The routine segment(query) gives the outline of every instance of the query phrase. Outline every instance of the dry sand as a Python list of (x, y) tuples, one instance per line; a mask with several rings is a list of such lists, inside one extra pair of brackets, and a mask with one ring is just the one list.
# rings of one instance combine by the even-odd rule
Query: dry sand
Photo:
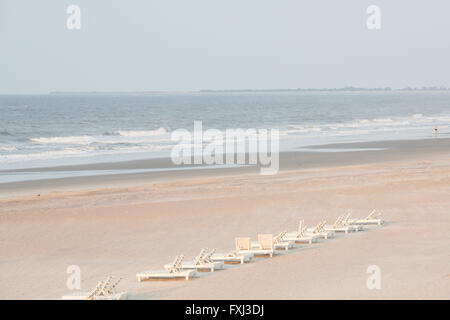
[[(0, 200), (0, 299), (57, 299), (69, 291), (66, 287), (68, 265), (80, 265), (82, 278), (82, 290), (88, 290), (108, 274), (124, 278), (118, 289), (130, 291), (135, 299), (417, 299), (450, 299), (450, 153), (442, 152), (425, 157), (417, 154), (409, 159), (334, 167), (307, 168), (286, 170), (275, 176), (263, 176), (253, 173), (216, 177), (191, 177), (181, 180), (106, 189), (49, 194), (36, 197)], [(160, 268), (178, 253), (192, 259), (202, 247), (216, 248), (221, 252), (232, 250), (235, 235), (256, 237), (258, 233), (277, 233), (286, 229), (293, 231), (301, 218), (310, 226), (323, 219), (330, 221), (349, 210), (355, 217), (368, 215), (372, 208), (377, 208), (388, 222), (385, 227), (374, 227), (364, 232), (338, 236), (335, 240), (322, 241), (312, 246), (281, 253), (272, 259), (258, 259), (252, 264), (228, 266), (227, 270), (203, 274), (191, 281), (137, 283), (135, 274), (140, 271)], [(367, 268), (372, 264), (381, 268), (381, 290), (370, 290), (366, 288)]]

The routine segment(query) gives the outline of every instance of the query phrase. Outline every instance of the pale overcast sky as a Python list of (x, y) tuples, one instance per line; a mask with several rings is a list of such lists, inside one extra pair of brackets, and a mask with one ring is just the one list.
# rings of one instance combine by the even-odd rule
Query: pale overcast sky
[[(443, 85), (450, 87), (450, 0), (308, 0), (38, 0), (0, 0), (0, 93), (45, 93), (51, 91), (123, 91), (162, 90), (304, 88), (355, 86), (368, 87), (390, 86), (394, 87)], [(81, 30), (68, 30), (66, 26), (66, 9), (71, 3), (81, 7)], [(369, 5), (378, 5), (381, 9), (381, 31), (368, 30), (366, 26), (366, 10)]]

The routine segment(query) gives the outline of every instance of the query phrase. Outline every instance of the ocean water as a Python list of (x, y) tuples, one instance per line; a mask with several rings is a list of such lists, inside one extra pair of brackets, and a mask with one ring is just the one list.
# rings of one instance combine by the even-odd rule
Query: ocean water
[(94, 163), (169, 156), (175, 142), (171, 140), (171, 131), (181, 128), (192, 130), (194, 121), (202, 121), (204, 129), (213, 128), (223, 130), (230, 128), (280, 129), (280, 150), (295, 150), (312, 145), (342, 142), (430, 138), (434, 136), (434, 127), (438, 125), (439, 137), (447, 137), (450, 133), (450, 92), (396, 92), (273, 92), (251, 93), (119, 94), (34, 95), (0, 95), (0, 170), (72, 164)]

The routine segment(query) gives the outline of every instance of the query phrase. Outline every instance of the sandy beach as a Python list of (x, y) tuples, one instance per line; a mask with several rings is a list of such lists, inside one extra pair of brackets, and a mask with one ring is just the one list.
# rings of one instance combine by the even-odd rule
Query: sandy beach
[[(280, 174), (262, 177), (254, 168), (242, 168), (92, 177), (0, 184), (0, 299), (58, 299), (70, 291), (66, 288), (67, 266), (77, 265), (81, 268), (82, 290), (90, 290), (98, 281), (109, 275), (123, 278), (118, 290), (129, 291), (134, 299), (450, 299), (450, 221), (450, 140), (446, 139), (349, 144), (321, 147), (331, 149), (370, 148), (366, 151), (344, 152), (303, 152), (282, 155)], [(217, 248), (218, 252), (228, 252), (233, 249), (235, 236), (250, 236), (255, 239), (259, 233), (276, 233), (295, 230), (301, 218), (309, 227), (324, 219), (332, 223), (339, 215), (349, 212), (355, 217), (365, 217), (373, 208), (377, 208), (387, 222), (384, 227), (371, 227), (363, 232), (347, 235), (339, 235), (334, 239), (280, 253), (273, 259), (258, 259), (251, 264), (227, 266), (226, 270), (203, 274), (191, 281), (137, 283), (135, 274), (142, 270), (159, 269), (180, 253), (191, 259), (204, 247)], [(367, 268), (375, 264), (381, 269), (381, 290), (370, 290), (366, 288)], [(104, 166), (136, 167), (138, 163), (123, 163)], [(70, 168), (83, 171), (87, 167)]]
[[(138, 300), (150, 306), (150, 318), (155, 310), (190, 317), (283, 317), (282, 312), (291, 309), (300, 317), (308, 306), (303, 300), (415, 300), (450, 300), (450, 45), (448, 41), (450, 1), (205, 1), (34, 1), (0, 0), (0, 37), (6, 48), (0, 51), (0, 300)], [(316, 316), (323, 316), (323, 303), (312, 303)], [(361, 222), (369, 216), (376, 222), (359, 230)], [(331, 307), (332, 315), (356, 310)], [(401, 310), (418, 310), (408, 301)], [(367, 304), (367, 310), (387, 311)]]

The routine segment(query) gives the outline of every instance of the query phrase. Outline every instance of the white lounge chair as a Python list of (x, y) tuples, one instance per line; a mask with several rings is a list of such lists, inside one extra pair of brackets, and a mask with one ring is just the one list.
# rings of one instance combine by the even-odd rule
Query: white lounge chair
[(167, 268), (164, 270), (153, 270), (141, 272), (136, 275), (139, 282), (146, 280), (163, 280), (178, 279), (183, 278), (188, 281), (190, 277), (196, 276), (196, 270), (185, 270), (181, 269), (181, 264), (184, 258), (184, 255), (180, 255), (175, 258), (173, 263)]
[[(191, 270), (191, 269), (199, 271), (209, 271), (213, 272), (218, 269), (223, 269), (224, 263), (220, 261), (211, 261), (211, 257), (215, 252), (215, 248), (207, 254), (207, 249), (201, 249), (199, 255), (192, 261), (188, 261), (181, 263), (180, 268), (184, 270)], [(165, 269), (170, 268), (170, 265), (164, 265)]]
[(307, 228), (305, 234), (310, 236), (313, 235), (319, 235), (321, 238), (328, 239), (334, 236), (334, 231), (328, 230), (324, 230), (325, 221), (322, 222), (321, 222), (315, 227), (311, 228)]
[(385, 221), (381, 218), (381, 214), (376, 212), (376, 209), (374, 209), (368, 216), (362, 219), (348, 219), (348, 221), (347, 222), (352, 225), (376, 225), (380, 225), (384, 224)]
[[(293, 247), (296, 241), (292, 240), (285, 240), (284, 238), (288, 232), (284, 231), (279, 234), (273, 238), (273, 243), (274, 249), (278, 249), (278, 250), (282, 249), (287, 250)], [(261, 246), (259, 242), (252, 242), (251, 245), (252, 249), (259, 249)]]
[(247, 262), (250, 262), (254, 256), (254, 254), (250, 252), (244, 253), (242, 252), (240, 253), (236, 250), (233, 251), (227, 254), (216, 253), (211, 256), (211, 260), (214, 261), (221, 261), (225, 263), (231, 263), (229, 264), (238, 263), (243, 264)]
[(306, 243), (311, 244), (318, 241), (316, 240), (321, 237), (319, 236), (321, 235), (314, 234), (307, 236), (306, 235), (305, 236), (307, 227), (303, 225), (305, 224), (304, 223), (302, 219), (299, 223), (297, 231), (290, 232), (285, 235), (284, 240), (291, 241), (295, 241), (295, 243)]
[(359, 229), (357, 225), (350, 225), (345, 223), (345, 217), (342, 215), (337, 218), (337, 219), (333, 225), (325, 225), (323, 226), (323, 230), (327, 231), (342, 232), (346, 233), (358, 231), (358, 229)]
[(281, 233), (277, 235), (274, 239), (274, 248), (277, 249), (282, 249), (287, 250), (293, 248), (295, 241), (286, 239), (287, 231), (282, 231)]
[(258, 236), (258, 247), (252, 248), (251, 243), (251, 239), (248, 237), (241, 237), (235, 239), (236, 249), (238, 254), (245, 253), (252, 253), (256, 256), (268, 255), (273, 258), (274, 250), (273, 234), (263, 234)]
[(109, 276), (105, 280), (99, 281), (95, 288), (89, 292), (76, 292), (65, 295), (61, 298), (64, 300), (127, 300), (129, 296), (129, 292), (122, 292), (116, 293), (115, 289), (121, 280), (121, 277), (113, 283), (113, 277)]
[(364, 229), (364, 225), (362, 224), (352, 224), (349, 222), (350, 218), (350, 213), (349, 213), (342, 219), (341, 224), (345, 226), (350, 226), (354, 227), (354, 231), (363, 231)]

